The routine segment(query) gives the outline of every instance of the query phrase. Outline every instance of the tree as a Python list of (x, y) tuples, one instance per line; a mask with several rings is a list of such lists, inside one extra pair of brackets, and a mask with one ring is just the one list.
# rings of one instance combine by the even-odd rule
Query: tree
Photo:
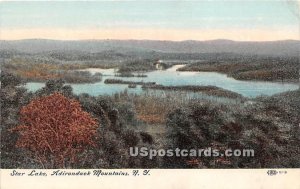
[[(1, 83), (0, 92), (0, 119), (1, 123), (0, 130), (1, 135), (0, 139), (1, 139), (0, 145), (1, 149), (1, 168), (9, 168), (20, 167), (20, 162), (24, 162), (24, 157), (20, 151), (13, 146), (17, 142), (17, 137), (16, 133), (10, 132), (10, 129), (16, 127), (19, 123), (18, 124), (19, 111), (20, 107), (28, 103), (30, 97), (26, 91), (26, 89), (21, 86), (22, 82), (21, 78), (18, 77), (5, 71), (1, 71), (1, 75), (0, 79)], [(18, 154), (19, 156), (14, 155)]]
[(58, 92), (62, 94), (67, 97), (74, 97), (72, 90), (73, 92), (73, 90), (71, 86), (69, 85), (65, 85), (65, 81), (61, 79), (56, 79), (58, 80), (49, 80), (45, 83), (45, 87), (44, 87), (36, 92), (37, 95), (40, 96), (46, 96), (52, 94), (56, 92)]
[(67, 166), (70, 166), (76, 162), (80, 154), (86, 149), (91, 146), (95, 146), (98, 123), (96, 119), (92, 118), (89, 113), (83, 111), (79, 102), (75, 100), (66, 98), (61, 93), (55, 93), (51, 95), (38, 98), (33, 100), (27, 105), (22, 108), (20, 114), (20, 118), (21, 124), (12, 130), (20, 134), (16, 145), (16, 147), (28, 149), (32, 156), (38, 160), (44, 167), (55, 168), (63, 168)]
[(22, 79), (19, 77), (7, 72), (3, 71), (1, 73), (0, 71), (1, 75), (0, 79), (1, 83), (1, 88), (10, 87), (14, 87), (19, 85), (22, 84)]

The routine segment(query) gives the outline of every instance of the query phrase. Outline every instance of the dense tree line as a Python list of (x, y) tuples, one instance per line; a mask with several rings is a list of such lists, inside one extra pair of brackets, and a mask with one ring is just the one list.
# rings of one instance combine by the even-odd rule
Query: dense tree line
[(252, 80), (275, 81), (283, 81), (287, 80), (289, 81), (294, 80), (294, 81), (298, 80), (299, 76), (298, 69), (299, 71), (299, 62), (297, 57), (278, 57), (250, 56), (248, 57), (241, 57), (217, 59), (219, 58), (204, 59), (202, 62), (191, 63), (184, 67), (179, 69), (179, 71), (213, 71), (218, 72), (225, 73), (234, 78), (240, 80)]

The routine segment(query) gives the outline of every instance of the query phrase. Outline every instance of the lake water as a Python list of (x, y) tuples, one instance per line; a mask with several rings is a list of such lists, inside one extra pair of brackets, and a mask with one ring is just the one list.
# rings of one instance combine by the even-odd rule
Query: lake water
[[(85, 71), (89, 71), (94, 74), (99, 72), (103, 74), (102, 81), (97, 83), (89, 84), (71, 84), (72, 87), (75, 94), (86, 93), (94, 96), (101, 95), (110, 95), (119, 92), (121, 92), (127, 89), (129, 93), (143, 93), (143, 91), (139, 85), (137, 88), (130, 88), (126, 85), (116, 84), (105, 84), (104, 81), (106, 79), (120, 79), (128, 81), (133, 81), (156, 82), (157, 84), (168, 85), (210, 85), (220, 87), (231, 91), (236, 92), (246, 97), (256, 97), (262, 95), (271, 95), (291, 90), (297, 90), (299, 85), (295, 84), (272, 82), (248, 81), (240, 81), (233, 78), (229, 77), (225, 74), (218, 73), (214, 72), (181, 72), (175, 71), (179, 68), (185, 65), (176, 65), (166, 70), (159, 70), (146, 73), (147, 77), (139, 78), (141, 77), (114, 77), (115, 71), (114, 69), (97, 69), (95, 68), (85, 69)], [(35, 91), (43, 87), (45, 83), (28, 82), (25, 87), (31, 91)]]

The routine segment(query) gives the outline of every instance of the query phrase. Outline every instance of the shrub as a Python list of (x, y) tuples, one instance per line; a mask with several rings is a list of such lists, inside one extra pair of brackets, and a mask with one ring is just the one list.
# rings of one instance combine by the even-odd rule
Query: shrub
[(69, 99), (58, 93), (54, 93), (54, 94), (32, 100), (30, 103), (22, 108), (20, 114), (20, 118), (21, 124), (13, 129), (11, 129), (20, 135), (16, 144), (17, 147), (27, 149), (33, 157), (36, 157), (43, 167), (60, 168), (64, 167), (68, 164), (69, 167), (76, 161), (78, 156), (87, 147), (95, 145), (96, 131), (98, 125), (97, 121), (86, 112), (82, 110), (79, 102), (71, 99)]

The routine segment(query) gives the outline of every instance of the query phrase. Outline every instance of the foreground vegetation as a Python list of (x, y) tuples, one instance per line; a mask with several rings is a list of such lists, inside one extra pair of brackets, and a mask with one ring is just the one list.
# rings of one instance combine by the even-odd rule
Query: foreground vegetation
[[(299, 122), (300, 106), (300, 90), (293, 91), (268, 97), (262, 97), (255, 99), (250, 103), (228, 104), (196, 99), (189, 99), (178, 96), (154, 96), (150, 94), (139, 95), (129, 94), (125, 91), (111, 96), (100, 96), (94, 97), (87, 94), (74, 95), (70, 86), (64, 84), (63, 80), (49, 80), (44, 88), (32, 93), (21, 87), (22, 79), (6, 72), (1, 73), (1, 168), (8, 168), (158, 168), (261, 168), (300, 167), (300, 152), (299, 148), (300, 140)], [(130, 157), (129, 152), (129, 147), (147, 147), (155, 149), (167, 149), (171, 148), (194, 149), (213, 147), (221, 149), (227, 148), (238, 149), (255, 149), (255, 157), (233, 157), (229, 158), (213, 157), (156, 157), (151, 160), (147, 157)], [(80, 142), (68, 145), (71, 151), (65, 152), (64, 143), (49, 142), (42, 146), (47, 158), (41, 162), (36, 155), (41, 148), (37, 146), (33, 148), (22, 144), (24, 133), (20, 133), (20, 127), (30, 129), (32, 124), (37, 122), (43, 120), (49, 124), (41, 124), (47, 129), (60, 123), (67, 124), (74, 130), (70, 133), (56, 136), (76, 137)], [(56, 110), (61, 103), (54, 105), (50, 99), (52, 98), (64, 103), (72, 102), (69, 109), (58, 108), (61, 112), (61, 117), (55, 116), (50, 119), (26, 119), (27, 112), (35, 117), (41, 116), (46, 114), (39, 115), (39, 111), (47, 111), (51, 114), (56, 112), (50, 111), (52, 106)], [(70, 115), (84, 115), (85, 119), (90, 124), (90, 128), (81, 128), (81, 122), (74, 122), (70, 119), (64, 119), (65, 112)], [(23, 144), (39, 144), (46, 138), (39, 138), (37, 134), (31, 132), (31, 137), (36, 137), (37, 141), (27, 138), (28, 142)], [(81, 129), (88, 129), (92, 138), (82, 135), (78, 138), (76, 136)], [(66, 155), (72, 151), (74, 156)], [(38, 101), (40, 105), (38, 107), (34, 106)], [(34, 112), (28, 107), (35, 107)], [(41, 136), (45, 134), (41, 128)], [(55, 162), (54, 154), (58, 155)], [(54, 149), (52, 145), (59, 147)]]

